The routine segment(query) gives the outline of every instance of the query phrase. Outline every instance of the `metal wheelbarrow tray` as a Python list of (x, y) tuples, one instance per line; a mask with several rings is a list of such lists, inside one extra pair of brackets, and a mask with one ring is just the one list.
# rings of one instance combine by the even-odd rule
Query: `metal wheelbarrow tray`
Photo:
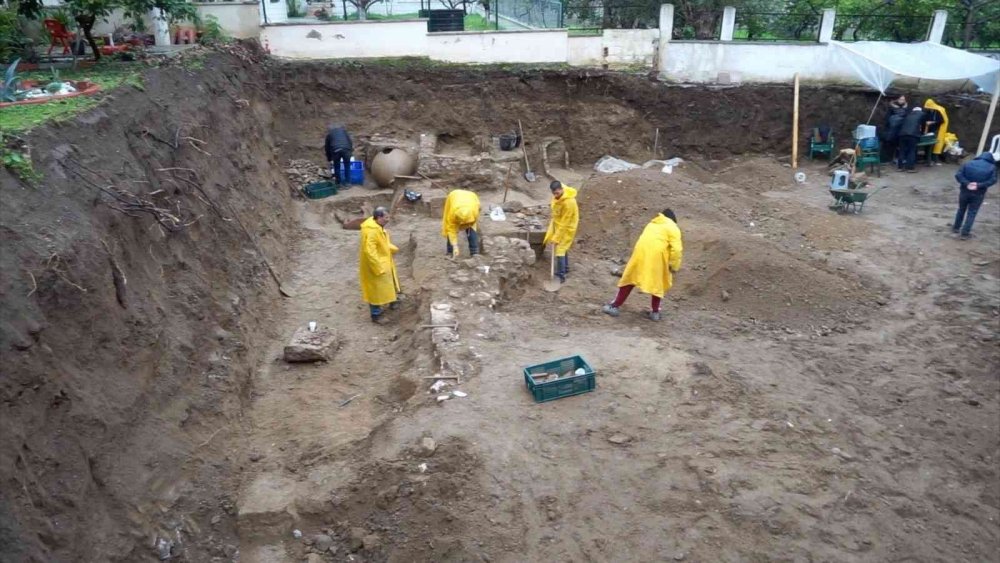
[(834, 203), (829, 207), (839, 212), (848, 212), (852, 211), (856, 214), (862, 212), (865, 202), (876, 193), (887, 187), (886, 185), (870, 191), (862, 189), (855, 189), (843, 188), (839, 189), (833, 188), (829, 190), (834, 199)]

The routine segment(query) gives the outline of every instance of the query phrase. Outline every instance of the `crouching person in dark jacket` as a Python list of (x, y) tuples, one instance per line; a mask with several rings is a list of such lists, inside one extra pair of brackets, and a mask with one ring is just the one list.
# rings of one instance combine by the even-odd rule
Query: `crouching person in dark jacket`
[(963, 240), (970, 238), (973, 224), (979, 209), (983, 202), (987, 189), (997, 182), (997, 166), (993, 154), (989, 152), (984, 152), (977, 158), (963, 165), (955, 175), (956, 180), (960, 183), (959, 207), (952, 227), (953, 233), (960, 234)]
[(350, 136), (342, 124), (334, 124), (329, 127), (325, 140), (325, 154), (333, 175), (337, 184), (340, 185), (347, 182), (348, 178), (341, 178), (341, 167), (347, 170), (353, 151), (353, 145)]

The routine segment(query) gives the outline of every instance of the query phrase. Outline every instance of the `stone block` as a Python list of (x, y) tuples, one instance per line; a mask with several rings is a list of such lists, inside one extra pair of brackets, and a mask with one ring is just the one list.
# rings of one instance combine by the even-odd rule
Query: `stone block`
[(336, 334), (324, 327), (320, 327), (314, 332), (310, 332), (307, 327), (301, 327), (295, 332), (290, 341), (284, 348), (284, 360), (291, 363), (326, 361), (331, 359), (337, 348)]

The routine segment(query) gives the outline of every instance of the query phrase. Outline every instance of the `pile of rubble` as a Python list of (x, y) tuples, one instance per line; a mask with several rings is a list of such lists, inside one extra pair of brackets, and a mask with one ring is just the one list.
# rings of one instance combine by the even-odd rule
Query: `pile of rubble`
[(289, 161), (288, 165), (284, 170), (291, 182), (293, 186), (300, 188), (310, 183), (317, 182), (329, 179), (329, 171), (311, 161), (303, 159), (294, 159)]

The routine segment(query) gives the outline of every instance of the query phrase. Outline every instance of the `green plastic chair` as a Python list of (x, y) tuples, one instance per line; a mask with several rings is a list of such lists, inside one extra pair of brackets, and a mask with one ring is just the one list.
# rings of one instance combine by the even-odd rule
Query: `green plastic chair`
[(827, 154), (829, 158), (833, 157), (835, 142), (834, 134), (831, 131), (825, 143), (817, 140), (819, 137), (819, 132), (818, 128), (814, 128), (810, 140), (809, 156), (810, 160), (813, 160), (815, 154)]
[(873, 169), (876, 173), (877, 177), (881, 177), (881, 161), (880, 144), (877, 139), (865, 139), (870, 142), (865, 144), (868, 146), (863, 146), (859, 143), (859, 151), (856, 161), (856, 169), (868, 172)]

